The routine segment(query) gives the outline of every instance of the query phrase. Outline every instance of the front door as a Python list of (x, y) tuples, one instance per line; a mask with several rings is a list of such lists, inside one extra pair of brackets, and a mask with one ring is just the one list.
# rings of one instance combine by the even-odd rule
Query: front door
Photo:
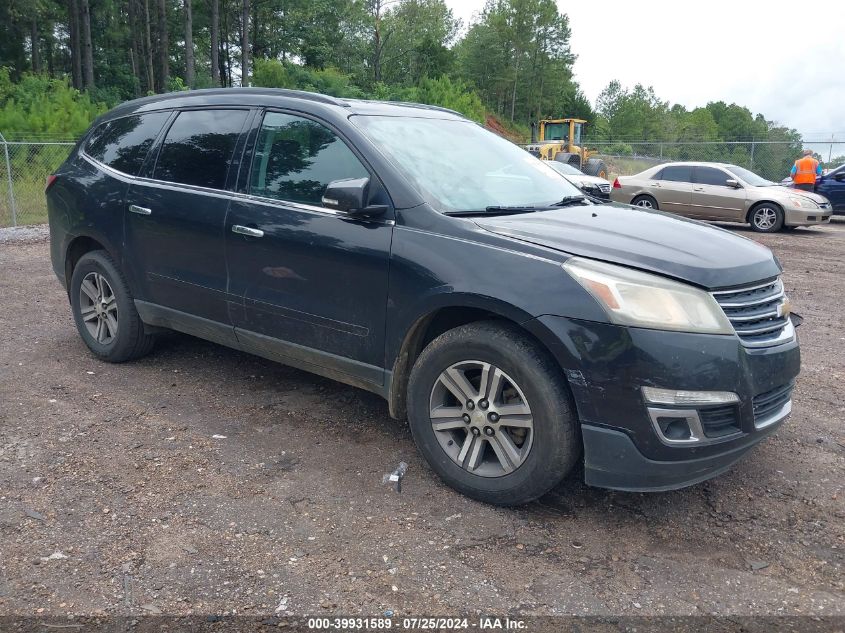
[(735, 222), (745, 222), (745, 188), (727, 185), (727, 180), (736, 180), (735, 176), (719, 168), (703, 166), (696, 166), (693, 170), (693, 188), (690, 209), (694, 216), (702, 219)]
[(313, 119), (280, 112), (267, 112), (257, 133), (249, 173), (247, 194), (231, 204), (226, 223), (226, 244), (230, 294), (243, 297), (243, 304), (230, 306), (239, 341), (245, 349), (298, 366), (326, 368), (382, 385), (389, 254), (393, 227), (392, 214), (376, 218), (355, 218), (324, 208), (320, 199), (328, 183), (337, 179), (370, 177), (371, 203), (389, 204), (385, 191), (352, 150), (332, 129)]
[(224, 224), (231, 194), (226, 192), (229, 173), (236, 173), (235, 148), (250, 113), (247, 109), (215, 109), (179, 111), (166, 134), (149, 177), (134, 181), (127, 194), (125, 224), (127, 253), (134, 259), (134, 268), (139, 271), (140, 299), (155, 306), (222, 323), (229, 323), (226, 296), (227, 277), (224, 254)]

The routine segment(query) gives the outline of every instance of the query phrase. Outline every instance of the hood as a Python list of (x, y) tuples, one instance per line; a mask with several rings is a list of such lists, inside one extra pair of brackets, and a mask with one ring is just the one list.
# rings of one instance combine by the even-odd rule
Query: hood
[(490, 232), (571, 254), (629, 266), (665, 275), (710, 289), (747, 284), (777, 276), (782, 270), (769, 249), (753, 241), (716, 227), (657, 211), (650, 211), (623, 205), (586, 205), (523, 214), (473, 218), (478, 226)]
[(611, 183), (607, 180), (599, 177), (586, 175), (567, 175), (569, 174), (563, 176), (578, 187), (580, 183), (586, 183), (597, 186), (600, 185), (610, 185)]
[(811, 200), (817, 204), (826, 203), (827, 201), (824, 197), (815, 193), (778, 185), (779, 186), (757, 187), (752, 188), (755, 194), (764, 197), (772, 197), (780, 199), (784, 199), (789, 197), (798, 198), (805, 198)]

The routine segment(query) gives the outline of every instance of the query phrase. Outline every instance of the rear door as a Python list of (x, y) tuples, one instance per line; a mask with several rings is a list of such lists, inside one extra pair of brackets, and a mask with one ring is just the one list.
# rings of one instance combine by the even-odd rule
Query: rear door
[[(128, 253), (138, 274), (140, 287), (139, 298), (149, 305), (139, 305), (139, 311), (164, 309), (170, 320), (196, 317), (217, 323), (228, 323), (227, 294), (227, 275), (224, 252), (224, 225), (231, 194), (227, 192), (229, 179), (236, 177), (239, 160), (239, 139), (252, 113), (248, 108), (182, 110), (176, 112), (161, 143), (154, 164), (147, 167), (147, 177), (132, 182), (126, 197), (125, 241)], [(213, 330), (204, 335), (214, 340)]]
[(690, 205), (692, 190), (692, 171), (690, 166), (684, 165), (667, 165), (659, 175), (660, 179), (655, 181), (649, 186), (649, 190), (658, 202), (660, 210), (686, 215), (690, 215)]
[(737, 180), (735, 176), (720, 168), (707, 166), (694, 166), (693, 171), (693, 187), (690, 206), (690, 214), (701, 219), (737, 222), (744, 222), (746, 193), (745, 188), (726, 185), (729, 179)]

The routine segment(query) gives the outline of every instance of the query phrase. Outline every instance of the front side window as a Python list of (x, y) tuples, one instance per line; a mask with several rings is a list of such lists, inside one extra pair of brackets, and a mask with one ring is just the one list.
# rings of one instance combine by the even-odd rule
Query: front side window
[(109, 121), (98, 127), (90, 137), (85, 146), (85, 153), (96, 160), (129, 175), (136, 176), (140, 171), (148, 152), (164, 124), (169, 116), (170, 112), (154, 112), (146, 114), (129, 116)]
[(286, 114), (270, 112), (266, 114), (258, 137), (250, 177), (250, 194), (322, 207), (322, 196), (328, 184), (335, 180), (369, 177), (368, 172), (346, 144), (329, 128), (313, 120)]
[(679, 182), (691, 182), (691, 166), (668, 166), (663, 169), (660, 179), (664, 181)]
[(695, 182), (699, 184), (718, 186), (727, 186), (726, 181), (730, 178), (728, 174), (718, 169), (707, 167), (695, 167)]
[(248, 114), (247, 110), (199, 110), (180, 112), (168, 131), (157, 161), (153, 177), (159, 180), (218, 189), (225, 189), (227, 174), (233, 158), (233, 150)]
[(462, 119), (445, 119), (424, 117), (356, 115), (350, 118), (386, 156), (429, 204), (443, 212), (483, 211), (489, 206), (546, 206), (583, 193), (544, 162), (510, 142), (472, 122)]
[(776, 184), (763, 178), (747, 169), (729, 164), (726, 169), (735, 176), (746, 183), (751, 186), (770, 186)]

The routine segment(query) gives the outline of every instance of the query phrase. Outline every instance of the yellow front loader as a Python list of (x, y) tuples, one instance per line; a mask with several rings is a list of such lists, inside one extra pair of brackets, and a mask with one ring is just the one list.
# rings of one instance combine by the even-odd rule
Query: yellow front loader
[(605, 162), (599, 158), (595, 157), (596, 152), (582, 147), (582, 137), (587, 120), (572, 118), (540, 120), (538, 124), (532, 124), (532, 142), (525, 148), (532, 154), (544, 160), (552, 160), (571, 164), (588, 175), (601, 177), (606, 179), (608, 171)]

